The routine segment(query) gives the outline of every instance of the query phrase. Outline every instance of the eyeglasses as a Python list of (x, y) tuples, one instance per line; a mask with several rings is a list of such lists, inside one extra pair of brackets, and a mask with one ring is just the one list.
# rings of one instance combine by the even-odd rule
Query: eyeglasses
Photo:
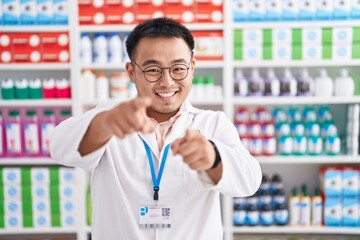
[(130, 60), (136, 64), (143, 73), (146, 80), (153, 83), (158, 81), (162, 77), (163, 71), (164, 69), (168, 69), (171, 78), (176, 81), (180, 81), (185, 79), (187, 77), (190, 66), (191, 59), (190, 58), (189, 65), (188, 67), (186, 64), (181, 64), (179, 63), (171, 65), (173, 66), (163, 68), (155, 65), (146, 67), (147, 68), (143, 69), (135, 62), (136, 61), (132, 59)]

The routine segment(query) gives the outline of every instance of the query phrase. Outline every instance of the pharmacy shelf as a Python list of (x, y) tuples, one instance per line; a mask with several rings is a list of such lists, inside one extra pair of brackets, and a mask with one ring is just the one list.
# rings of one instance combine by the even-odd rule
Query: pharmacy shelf
[(300, 156), (296, 156), (292, 155), (290, 156), (255, 156), (255, 157), (260, 163), (261, 164), (360, 164), (360, 156), (352, 156), (346, 155), (330, 156), (326, 155), (312, 156), (306, 155)]
[[(135, 24), (131, 24), (127, 25), (115, 24), (117, 25), (83, 25), (79, 26), (79, 31), (82, 32), (129, 32), (133, 30), (136, 25)], [(208, 30), (206, 31), (215, 30), (223, 30), (225, 25), (221, 24), (186, 24), (186, 27), (193, 31), (197, 31)]]
[(233, 102), (236, 105), (245, 105), (249, 106), (260, 105), (304, 105), (311, 104), (311, 105), (315, 104), (319, 105), (320, 104), (354, 104), (360, 102), (360, 97), (322, 97), (315, 97), (311, 96), (307, 97), (302, 97), (298, 96), (294, 97), (288, 97), (282, 96), (278, 97), (262, 96), (257, 97), (234, 97)]
[(44, 71), (44, 70), (48, 71), (49, 70), (70, 70), (70, 64), (68, 63), (9, 63), (7, 64), (0, 64), (0, 70), (36, 70), (36, 71), (40, 70)]
[(307, 27), (314, 28), (318, 27), (320, 28), (333, 27), (331, 28), (338, 27), (358, 27), (359, 25), (359, 20), (347, 20), (325, 21), (304, 21), (298, 20), (296, 21), (278, 21), (250, 22), (239, 22), (233, 23), (233, 27), (236, 29), (247, 29), (252, 28), (261, 29), (272, 28), (270, 29), (277, 28), (302, 28)]
[(251, 60), (247, 60), (241, 61), (237, 60), (233, 62), (233, 67), (242, 68), (277, 68), (294, 67), (298, 68), (303, 67), (312, 67), (310, 68), (317, 67), (359, 67), (360, 65), (360, 60), (356, 59), (352, 60), (342, 60), (344, 61), (336, 60), (324, 60), (318, 59), (320, 60), (290, 60), (286, 61), (264, 60), (260, 60), (255, 62)]
[(344, 234), (355, 235), (359, 235), (360, 233), (360, 228), (356, 228), (330, 227), (314, 227), (316, 226), (307, 227), (293, 226), (295, 227), (289, 226), (272, 226), (264, 227), (258, 226), (252, 227), (243, 226), (239, 227), (233, 227), (233, 232), (236, 233), (249, 233), (260, 234), (258, 233), (265, 234), (320, 234), (334, 234), (339, 235)]
[(1, 236), (4, 235), (30, 235), (45, 234), (49, 235), (54, 234), (76, 234), (76, 229), (72, 228), (45, 228), (37, 229), (33, 228), (25, 229), (21, 229), (17, 228), (19, 229), (0, 229), (0, 239), (2, 239)]
[(18, 100), (1, 100), (0, 98), (0, 107), (71, 107), (72, 103), (72, 99), (38, 99), (34, 100), (30, 99)]
[(0, 32), (45, 32), (65, 32), (69, 31), (69, 26), (65, 25), (33, 25), (29, 26), (25, 25), (21, 25), (13, 26), (15, 25), (11, 25), (7, 26), (0, 26)]
[(59, 165), (54, 160), (49, 157), (17, 157), (9, 158), (11, 157), (0, 158), (0, 166), (10, 166), (17, 165), (21, 166), (26, 165)]

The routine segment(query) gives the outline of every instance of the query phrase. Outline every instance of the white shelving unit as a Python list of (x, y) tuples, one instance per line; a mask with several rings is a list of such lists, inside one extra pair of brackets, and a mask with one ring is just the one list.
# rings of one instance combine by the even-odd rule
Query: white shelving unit
[[(237, 23), (233, 22), (231, 1), (224, 1), (224, 24), (188, 24), (189, 29), (198, 31), (215, 30), (223, 31), (224, 42), (223, 46), (224, 56), (224, 61), (197, 61), (196, 66), (197, 72), (212, 70), (221, 72), (221, 81), (223, 89), (223, 99), (211, 101), (194, 101), (193, 104), (200, 107), (222, 109), (230, 119), (234, 119), (234, 112), (238, 106), (273, 106), (296, 105), (318, 105), (327, 104), (341, 107), (360, 103), (360, 97), (343, 98), (289, 97), (234, 97), (234, 68), (278, 68), (289, 67), (293, 68), (310, 67), (349, 67), (356, 68), (360, 66), (360, 60), (342, 61), (333, 60), (312, 62), (308, 61), (293, 61), (283, 62), (275, 60), (251, 62), (233, 60), (233, 29), (256, 28), (292, 27), (315, 27), (360, 26), (360, 21), (306, 22), (281, 22)], [(131, 31), (136, 25), (116, 25), (80, 26), (78, 19), (78, 5), (68, 0), (69, 14), (69, 26), (63, 27), (56, 26), (46, 27), (33, 26), (11, 27), (4, 26), (0, 27), (0, 32), (50, 32), (65, 31), (70, 33), (70, 64), (0, 64), (0, 71), (40, 71), (69, 72), (72, 88), (72, 99), (66, 100), (0, 101), (0, 107), (23, 107), (32, 106), (71, 107), (73, 115), (78, 116), (87, 109), (94, 107), (99, 102), (81, 102), (79, 96), (81, 71), (87, 68), (95, 70), (113, 70), (120, 71), (125, 70), (124, 65), (111, 65), (101, 66), (93, 64), (84, 66), (79, 62), (79, 51), (80, 33), (85, 32), (118, 32), (125, 33)], [(318, 177), (317, 167), (326, 164), (360, 164), (360, 155), (349, 156), (285, 156), (257, 157), (263, 169), (270, 172), (276, 170), (281, 173), (285, 172), (294, 178), (289, 184), (296, 183), (300, 185), (305, 177), (309, 181), (316, 181)], [(335, 234), (360, 235), (360, 229), (314, 227), (304, 228), (287, 226), (281, 227), (233, 227), (233, 207), (232, 198), (223, 196), (223, 220), (225, 235), (225, 240), (232, 240), (235, 234), (256, 234), (260, 233), (271, 234)], [(86, 203), (87, 173), (76, 168), (77, 180), (77, 206), (78, 216), (76, 229), (42, 229), (0, 230), (0, 236), (9, 235), (64, 234), (71, 234), (76, 235), (78, 240), (87, 240), (91, 229), (86, 223)], [(49, 158), (26, 158), (14, 159), (6, 158), (0, 160), (0, 166), (23, 165), (52, 165), (57, 164)]]

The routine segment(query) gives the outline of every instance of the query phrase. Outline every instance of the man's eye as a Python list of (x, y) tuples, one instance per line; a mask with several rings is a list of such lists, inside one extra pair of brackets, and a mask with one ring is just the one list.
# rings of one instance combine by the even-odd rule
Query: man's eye
[(149, 73), (160, 73), (161, 72), (160, 69), (156, 68), (150, 68), (146, 69), (146, 72)]

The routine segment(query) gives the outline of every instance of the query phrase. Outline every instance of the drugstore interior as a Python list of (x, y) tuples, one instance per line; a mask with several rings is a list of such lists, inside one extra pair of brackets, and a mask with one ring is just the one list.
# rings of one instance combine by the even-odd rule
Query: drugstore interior
[(360, 3), (356, 0), (164, 0), (79, 0), (74, 4), (67, 0), (0, 0), (0, 199), (0, 239), (76, 239), (81, 240), (90, 239), (91, 227), (91, 202), (89, 196), (89, 175), (84, 171), (57, 165), (49, 156), (49, 139), (53, 127), (72, 115), (78, 115), (106, 100), (123, 101), (136, 95), (136, 91), (125, 73), (124, 64), (128, 59), (123, 46), (127, 35), (136, 24), (153, 17), (167, 16), (182, 22), (192, 31), (196, 43), (195, 56), (197, 61), (190, 101), (197, 107), (224, 111), (237, 128), (244, 145), (260, 162), (264, 175), (260, 189), (254, 196), (243, 198), (222, 197), (224, 239), (358, 239), (360, 234), (360, 158), (359, 154), (360, 54)]

